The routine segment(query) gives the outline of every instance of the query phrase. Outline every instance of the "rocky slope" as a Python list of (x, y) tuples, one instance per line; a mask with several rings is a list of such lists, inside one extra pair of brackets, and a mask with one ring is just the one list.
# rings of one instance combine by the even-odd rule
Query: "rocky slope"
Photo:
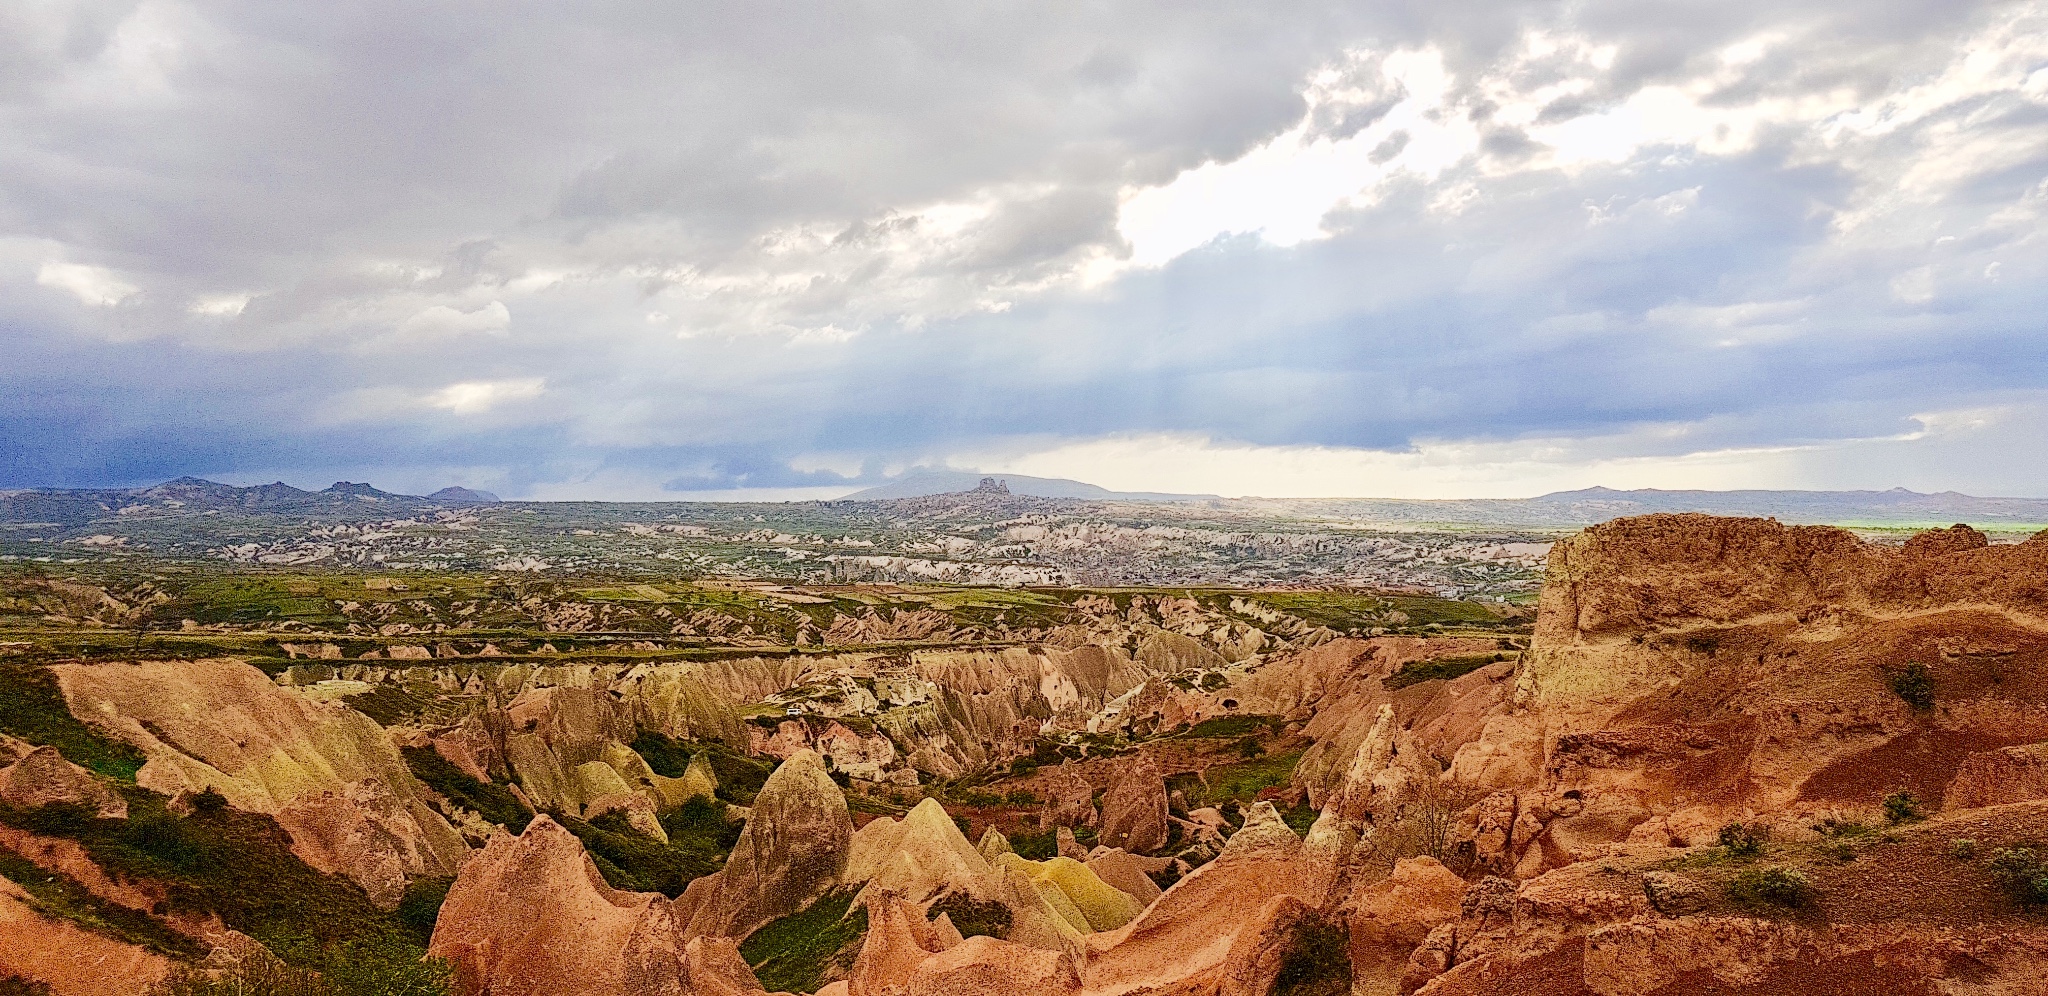
[[(841, 996), (958, 993), (1621, 996), (2037, 992), (2048, 955), (2048, 539), (1993, 545), (1965, 526), (1878, 546), (1838, 530), (1699, 516), (1656, 516), (1597, 525), (1552, 551), (1534, 633), (1336, 635), (1172, 597), (1107, 600), (1029, 645), (747, 656), (711, 661), (284, 671), (275, 681), (236, 661), (57, 665), (65, 715), (42, 717), (0, 747), (0, 867), (51, 876), (0, 898), (0, 917), (147, 983), (240, 923), (270, 929), (216, 899), (211, 920), (151, 899), (182, 895), (104, 842), (137, 826), (271, 832), (307, 874), (403, 912), (437, 879), (452, 877), (426, 949), (448, 963), (456, 994), (741, 993), (776, 987)], [(462, 705), (384, 729), (348, 705), (400, 693)], [(56, 978), (58, 966), (15, 959), (0, 969)]]

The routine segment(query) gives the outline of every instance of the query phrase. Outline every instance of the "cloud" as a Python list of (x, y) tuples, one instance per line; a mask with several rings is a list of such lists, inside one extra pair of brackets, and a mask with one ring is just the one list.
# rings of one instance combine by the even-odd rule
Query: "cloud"
[(1596, 486), (1688, 490), (1831, 488), (1881, 490), (1906, 484), (1937, 491), (1965, 479), (1984, 494), (2004, 494), (1996, 475), (1973, 463), (1992, 460), (2004, 447), (2027, 446), (2048, 428), (2048, 398), (2034, 398), (2025, 404), (1915, 415), (1912, 429), (1891, 435), (1762, 446), (1713, 446), (1696, 425), (1649, 426), (1612, 436), (1482, 440), (1425, 440), (1399, 451), (1338, 447), (1260, 446), (1178, 434), (1134, 435), (1075, 441), (1012, 456), (960, 454), (952, 461), (987, 471), (1080, 479), (1118, 490), (1154, 489), (1242, 497), (1516, 498)]
[(430, 406), (447, 410), (459, 415), (471, 415), (486, 412), (502, 404), (539, 397), (545, 391), (545, 380), (541, 378), (521, 378), (492, 381), (468, 381), (451, 384), (429, 395), (426, 401)]
[(1399, 0), (1391, 3), (1026, 5), (868, 9), (806, 4), (784, 11), (630, 2), (590, 10), (507, 3), (478, 11), (343, 9), (312, 19), (251, 5), (79, 0), (0, 10), (0, 392), (24, 402), (0, 426), (0, 485), (133, 482), (183, 473), (423, 481), (447, 467), (505, 494), (779, 493), (860, 485), (895, 467), (974, 455), (1063, 460), (1129, 488), (1164, 490), (1202, 466), (1199, 491), (1451, 486), (1528, 491), (1569, 479), (1914, 483), (2048, 494), (2040, 443), (2007, 432), (2016, 460), (1945, 437), (1889, 444), (1927, 412), (2030, 410), (2048, 375), (2038, 315), (2048, 312), (2048, 4), (1794, 1), (1672, 6)]
[(494, 300), (471, 311), (464, 311), (445, 305), (436, 305), (425, 309), (406, 319), (401, 325), (402, 330), (409, 333), (425, 335), (448, 335), (473, 333), (500, 334), (506, 332), (511, 320), (509, 309), (500, 301)]
[(36, 281), (39, 285), (65, 291), (72, 294), (85, 304), (98, 307), (112, 307), (138, 293), (139, 289), (105, 268), (81, 264), (51, 262), (43, 264), (37, 271)]

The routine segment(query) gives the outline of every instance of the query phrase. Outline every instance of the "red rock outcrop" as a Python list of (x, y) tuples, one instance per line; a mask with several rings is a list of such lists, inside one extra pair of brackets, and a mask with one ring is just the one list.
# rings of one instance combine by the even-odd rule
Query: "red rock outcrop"
[(1411, 952), (1437, 927), (1457, 918), (1468, 883), (1432, 858), (1420, 857), (1397, 862), (1388, 878), (1360, 886), (1349, 899), (1349, 954), (1354, 980), (1354, 993), (1391, 993), (1397, 989)]
[(916, 970), (927, 958), (958, 943), (957, 932), (950, 935), (925, 919), (917, 907), (893, 894), (883, 894), (867, 899), (868, 933), (847, 981), (849, 996), (890, 996), (903, 990)]
[(691, 996), (698, 993), (760, 991), (727, 937), (686, 940), (676, 905), (660, 895), (622, 892), (608, 887), (575, 837), (544, 815), (536, 817), (521, 836), (499, 835), (465, 864), (442, 907), (428, 953), (449, 960), (456, 970), (456, 992), (468, 996)]
[(45, 917), (34, 909), (28, 894), (14, 883), (0, 877), (0, 980), (12, 977), (48, 984), (55, 996), (105, 996), (116, 993), (142, 993), (168, 975), (172, 962), (143, 948), (90, 933), (70, 923)]
[(921, 962), (911, 974), (904, 996), (1071, 996), (1081, 990), (1080, 978), (1071, 961), (1057, 952), (1012, 943), (985, 936), (975, 936)]
[(1947, 785), (1943, 805), (1947, 809), (1973, 808), (2048, 798), (2048, 743), (2023, 746), (1973, 753), (1963, 758), (1955, 778)]
[[(1483, 861), (1527, 877), (1629, 839), (1662, 843), (1704, 843), (1726, 821), (1760, 814), (1794, 828), (1814, 814), (1858, 806), (1873, 814), (1881, 796), (1904, 789), (1927, 801), (1941, 798), (1972, 756), (1980, 766), (2018, 764), (2001, 749), (2048, 739), (2048, 536), (1992, 547), (1967, 526), (1925, 534), (1900, 548), (1867, 544), (1844, 530), (1692, 515), (1661, 515), (1607, 522), (1559, 543), (1551, 555), (1533, 644), (1516, 671), (1511, 695), (1486, 715), (1482, 735), (1458, 749), (1448, 779), (1463, 792), (1497, 794), (1465, 814)], [(1966, 781), (1958, 797), (1976, 797)]]
[(1087, 937), (1090, 956), (1083, 977), (1089, 991), (1107, 994), (1133, 992), (1196, 978), (1215, 980), (1241, 931), (1257, 923), (1270, 902), (1287, 894), (1311, 903), (1321, 898), (1307, 896), (1300, 838), (1283, 822), (1269, 803), (1255, 805), (1221, 855), (1177, 882), (1126, 927)]

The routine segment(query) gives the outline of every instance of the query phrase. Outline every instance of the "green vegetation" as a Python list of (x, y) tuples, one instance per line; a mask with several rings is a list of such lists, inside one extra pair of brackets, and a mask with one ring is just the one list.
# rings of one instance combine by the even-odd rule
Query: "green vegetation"
[(1796, 907), (1804, 905), (1811, 897), (1811, 885), (1806, 876), (1798, 870), (1777, 866), (1748, 868), (1742, 871), (1729, 883), (1727, 890), (1730, 898), (1743, 905), (1753, 907), (1765, 906)]
[(1987, 869), (1998, 886), (2016, 901), (2025, 906), (2048, 905), (2048, 860), (2044, 860), (2034, 849), (2026, 847), (2012, 847), (1998, 850), (1986, 862)]
[(487, 821), (505, 826), (513, 834), (523, 833), (534, 814), (506, 787), (498, 784), (477, 781), (430, 747), (404, 747), (400, 752), (415, 777), (457, 805), (478, 812)]
[(694, 756), (704, 754), (718, 782), (717, 797), (741, 805), (749, 805), (773, 769), (774, 764), (741, 753), (719, 743), (686, 741), (653, 731), (642, 730), (630, 746), (645, 759), (653, 771), (666, 777), (682, 777)]
[(1924, 820), (1920, 800), (1912, 793), (1905, 791), (1897, 791), (1886, 796), (1882, 802), (1882, 810), (1888, 824), (1896, 825)]
[[(71, 922), (91, 932), (147, 948), (167, 956), (191, 958), (202, 956), (205, 952), (193, 941), (144, 913), (104, 900), (68, 877), (48, 871), (8, 849), (0, 848), (0, 875), (18, 885), (29, 894), (29, 905), (46, 916)], [(0, 995), (7, 991), (0, 985)]]
[(1509, 658), (1503, 653), (1438, 658), (1408, 663), (1382, 682), (1388, 690), (1397, 690), (1426, 681), (1455, 679), (1490, 664), (1504, 661)]
[(38, 981), (27, 980), (17, 976), (0, 977), (0, 996), (52, 996), (53, 992), (48, 984)]
[(1040, 833), (1033, 833), (1020, 831), (1008, 837), (1012, 850), (1021, 857), (1032, 860), (1047, 860), (1057, 855), (1057, 830), (1052, 830)]
[(1934, 704), (1934, 682), (1927, 668), (1918, 661), (1907, 663), (1904, 668), (1890, 676), (1889, 685), (1897, 695), (1915, 709), (1924, 711), (1932, 708)]
[(1976, 840), (1967, 838), (1957, 838), (1950, 841), (1948, 852), (1951, 859), (1961, 861), (1973, 860), (1977, 852), (1978, 845)]
[(428, 702), (392, 684), (377, 684), (367, 692), (346, 697), (347, 704), (366, 715), (382, 726), (392, 726), (420, 713), (428, 706)]
[(1280, 727), (1284, 724), (1280, 717), (1257, 715), (1227, 715), (1204, 720), (1187, 731), (1183, 736), (1193, 738), (1233, 739)]
[(1349, 932), (1342, 926), (1316, 917), (1299, 925), (1283, 960), (1272, 991), (1277, 996), (1342, 996), (1351, 990), (1351, 968), (1347, 952)]
[(292, 853), (290, 837), (268, 816), (226, 808), (198, 809), (184, 818), (169, 812), (165, 797), (137, 788), (126, 788), (130, 819), (102, 819), (84, 807), (56, 803), (33, 810), (0, 808), (0, 822), (45, 835), (77, 841), (97, 863), (115, 875), (157, 881), (165, 886), (171, 910), (218, 915), (226, 925), (251, 935), (292, 966), (325, 971), (337, 958), (362, 963), (365, 972), (415, 965), (424, 953), (416, 932), (397, 913), (377, 909), (353, 881), (313, 871)]
[(660, 822), (670, 839), (666, 845), (629, 827), (623, 812), (610, 811), (588, 822), (560, 814), (554, 817), (582, 841), (594, 864), (612, 888), (641, 892), (658, 892), (671, 898), (680, 896), (691, 880), (719, 870), (742, 831), (742, 824), (725, 820), (722, 804), (699, 797), (660, 815)]
[(453, 883), (453, 878), (422, 878), (409, 884), (396, 912), (397, 918), (419, 944), (424, 946), (430, 941), (441, 908)]
[(1727, 857), (1739, 860), (1751, 860), (1761, 855), (1769, 838), (1769, 827), (1760, 823), (1732, 823), (1720, 828), (1717, 842)]
[(441, 959), (409, 959), (407, 951), (377, 945), (347, 945), (331, 953), (317, 970), (275, 963), (259, 957), (249, 959), (216, 977), (197, 971), (182, 971), (149, 992), (149, 996), (447, 996), (454, 976), (451, 967)]
[(850, 967), (868, 928), (866, 909), (849, 911), (856, 890), (842, 889), (827, 894), (802, 911), (764, 925), (740, 943), (740, 952), (761, 983), (772, 991), (813, 992), (820, 988), (829, 969), (841, 974)]
[(1321, 814), (1305, 801), (1299, 805), (1279, 811), (1283, 821), (1298, 834), (1306, 835)]
[(930, 908), (928, 918), (935, 920), (941, 914), (947, 915), (955, 929), (964, 937), (987, 936), (1003, 939), (1007, 937), (1012, 924), (1012, 917), (1008, 908), (1001, 903), (992, 901), (979, 901), (960, 893), (949, 893)]
[(1248, 803), (1255, 800), (1262, 789), (1289, 787), (1294, 770), (1302, 755), (1302, 751), (1291, 751), (1212, 767), (1206, 770), (1207, 785), (1193, 778), (1172, 778), (1170, 787), (1182, 790), (1191, 809), (1233, 801)]
[(55, 676), (48, 668), (31, 665), (0, 664), (0, 733), (57, 749), (66, 759), (108, 777), (131, 783), (145, 760), (141, 752), (130, 745), (107, 738), (78, 720), (68, 709)]

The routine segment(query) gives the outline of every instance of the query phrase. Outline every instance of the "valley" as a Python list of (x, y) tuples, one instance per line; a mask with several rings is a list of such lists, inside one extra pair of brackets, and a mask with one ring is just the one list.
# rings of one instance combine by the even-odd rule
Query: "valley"
[(608, 993), (1537, 994), (2027, 991), (2048, 964), (2048, 669), (2048, 537), (1998, 543), (1964, 525), (1883, 543), (1843, 530), (1701, 514), (1619, 519), (1565, 536), (1543, 554), (1539, 597), (1447, 596), (1410, 586), (960, 584), (271, 563), (149, 554), (0, 565), (0, 877), (0, 917), (34, 949), (0, 952), (0, 971), (58, 992), (199, 992), (539, 994)]

